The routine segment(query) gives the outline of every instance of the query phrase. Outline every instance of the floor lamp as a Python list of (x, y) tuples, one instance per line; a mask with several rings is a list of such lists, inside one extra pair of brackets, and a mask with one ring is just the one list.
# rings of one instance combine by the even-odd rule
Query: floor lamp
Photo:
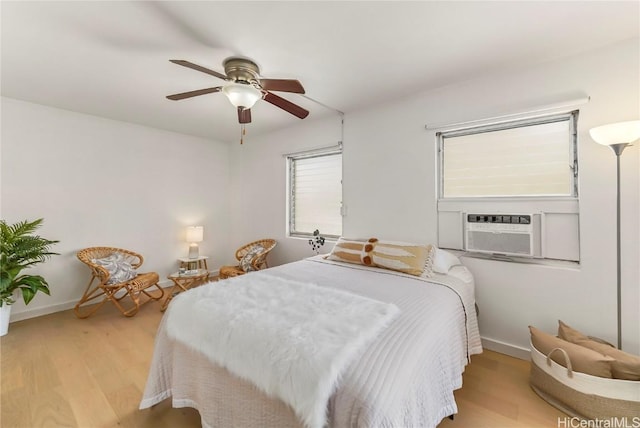
[(640, 138), (640, 120), (604, 125), (594, 128), (589, 131), (592, 138), (597, 143), (611, 147), (616, 156), (617, 162), (617, 182), (616, 186), (617, 200), (617, 219), (616, 223), (617, 233), (617, 333), (618, 349), (622, 349), (621, 316), (621, 239), (620, 216), (620, 157), (624, 149), (631, 143)]

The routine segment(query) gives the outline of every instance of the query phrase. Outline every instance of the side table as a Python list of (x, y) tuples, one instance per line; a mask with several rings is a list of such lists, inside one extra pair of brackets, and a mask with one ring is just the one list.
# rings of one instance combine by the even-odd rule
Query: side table
[(196, 283), (207, 279), (209, 275), (208, 269), (199, 269), (194, 273), (186, 274), (182, 274), (178, 272), (173, 273), (168, 276), (168, 279), (172, 280), (174, 284), (162, 305), (161, 311), (165, 311), (173, 297), (183, 291), (186, 291), (192, 287)]
[(181, 268), (185, 268), (189, 270), (194, 269), (208, 269), (207, 262), (208, 256), (201, 256), (196, 258), (178, 258)]

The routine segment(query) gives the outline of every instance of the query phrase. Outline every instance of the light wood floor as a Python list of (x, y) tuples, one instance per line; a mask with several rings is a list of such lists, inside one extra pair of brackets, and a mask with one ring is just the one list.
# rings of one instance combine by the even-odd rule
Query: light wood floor
[[(89, 319), (79, 320), (69, 311), (12, 323), (8, 334), (0, 339), (0, 374), (1, 378), (0, 425), (5, 428), (68, 427), (92, 428), (97, 427), (200, 427), (199, 413), (192, 409), (172, 409), (167, 400), (151, 409), (141, 411), (137, 409), (145, 384), (151, 358), (155, 333), (162, 314), (159, 310), (159, 303), (150, 302), (133, 318), (125, 318), (111, 306), (106, 305)], [(565, 415), (543, 401), (528, 387), (529, 363), (486, 350), (482, 355), (474, 356), (464, 375), (464, 387), (455, 393), (459, 411), (454, 421), (446, 419), (438, 426), (444, 428), (489, 427), (557, 427), (557, 418)]]

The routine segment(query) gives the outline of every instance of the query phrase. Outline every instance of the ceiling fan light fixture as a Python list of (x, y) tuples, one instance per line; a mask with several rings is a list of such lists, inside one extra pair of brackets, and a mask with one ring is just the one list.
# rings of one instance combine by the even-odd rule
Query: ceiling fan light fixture
[(232, 83), (225, 86), (222, 91), (227, 97), (233, 106), (248, 109), (252, 108), (257, 101), (262, 98), (262, 92), (250, 84)]

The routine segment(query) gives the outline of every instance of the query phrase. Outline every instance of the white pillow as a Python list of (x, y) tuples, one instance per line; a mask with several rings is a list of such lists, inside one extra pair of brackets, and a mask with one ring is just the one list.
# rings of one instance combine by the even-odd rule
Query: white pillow
[(463, 265), (458, 265), (456, 266), (452, 266), (450, 270), (447, 275), (455, 277), (461, 280), (467, 285), (474, 286), (474, 278), (470, 271)]
[(435, 253), (433, 257), (433, 265), (432, 267), (433, 271), (438, 273), (447, 274), (451, 268), (451, 267), (462, 264), (458, 257), (453, 254), (449, 252), (436, 247), (435, 249)]
[(240, 261), (240, 265), (241, 269), (245, 272), (250, 272), (255, 270), (252, 265), (252, 263), (256, 257), (264, 251), (264, 247), (258, 244), (254, 245), (243, 257)]
[(133, 268), (129, 262), (125, 261), (124, 256), (118, 253), (114, 253), (104, 258), (96, 259), (92, 259), (92, 262), (105, 268), (108, 272), (110, 276), (106, 284), (111, 285), (127, 281), (136, 277), (138, 272)]

